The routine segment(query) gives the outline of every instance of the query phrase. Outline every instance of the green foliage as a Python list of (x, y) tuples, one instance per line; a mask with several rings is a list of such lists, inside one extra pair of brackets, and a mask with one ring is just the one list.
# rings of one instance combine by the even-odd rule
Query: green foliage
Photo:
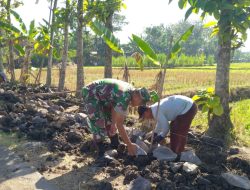
[(187, 41), (191, 34), (192, 34), (194, 27), (195, 26), (191, 26), (191, 27), (187, 29), (187, 31), (183, 34), (181, 36), (175, 43), (172, 48), (170, 52), (170, 59), (175, 57), (177, 54), (181, 49), (181, 43)]
[(132, 39), (143, 53), (156, 65), (159, 66), (160, 64), (158, 60), (157, 56), (153, 49), (151, 48), (149, 44), (139, 37), (133, 34), (132, 35)]
[[(250, 1), (246, 0), (224, 1), (226, 0), (205, 0), (207, 1), (199, 0), (179, 0), (178, 3), (180, 8), (183, 9), (188, 3), (191, 7), (187, 10), (185, 19), (187, 19), (191, 13), (190, 9), (196, 9), (196, 12), (202, 11), (202, 19), (208, 14), (214, 17), (219, 23), (211, 23), (206, 26), (214, 26), (214, 30), (212, 35), (220, 34), (220, 39), (225, 42), (229, 37), (232, 42), (232, 48), (236, 49), (240, 47), (247, 38), (247, 30), (250, 26), (250, 12), (249, 7)], [(230, 28), (226, 27), (227, 24), (229, 24)], [(218, 26), (221, 26), (220, 32)]]
[(208, 112), (208, 114), (214, 114), (219, 116), (223, 114), (223, 108), (221, 104), (220, 99), (219, 97), (215, 95), (214, 90), (214, 89), (210, 87), (211, 88), (209, 88), (205, 90), (201, 90), (195, 95), (194, 95), (192, 99), (197, 103), (197, 105), (203, 106), (202, 107), (202, 112)]
[(90, 28), (99, 36), (102, 37), (109, 47), (113, 50), (119, 53), (121, 53), (123, 54), (124, 52), (120, 45), (119, 41), (113, 34), (113, 33), (102, 24), (101, 23), (100, 21), (96, 20), (94, 21), (89, 23)]

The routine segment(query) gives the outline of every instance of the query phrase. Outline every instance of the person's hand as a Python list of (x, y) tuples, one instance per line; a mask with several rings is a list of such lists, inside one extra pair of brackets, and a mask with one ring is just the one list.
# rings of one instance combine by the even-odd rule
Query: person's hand
[(154, 135), (154, 137), (153, 144), (157, 144), (161, 142), (161, 141), (165, 138), (160, 135)]
[(133, 143), (127, 145), (128, 151), (128, 155), (133, 156), (135, 156), (137, 151), (137, 145)]

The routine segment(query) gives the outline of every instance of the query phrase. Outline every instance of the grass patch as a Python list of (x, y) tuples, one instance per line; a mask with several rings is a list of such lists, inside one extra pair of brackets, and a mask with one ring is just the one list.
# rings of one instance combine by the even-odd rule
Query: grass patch
[(0, 131), (0, 145), (6, 146), (7, 147), (11, 149), (18, 147), (20, 144), (20, 142), (25, 142), (25, 140), (21, 138), (18, 138), (18, 137), (16, 133), (5, 133)]
[[(235, 142), (232, 142), (239, 145), (244, 146), (250, 147), (250, 99), (246, 99), (248, 100), (244, 100), (231, 103), (230, 106), (232, 108), (231, 113), (231, 119), (234, 126), (234, 128), (232, 132), (235, 137)], [(207, 130), (208, 128), (207, 113), (201, 113), (201, 111), (198, 111), (197, 116), (196, 114), (195, 118), (192, 123), (192, 128), (197, 131), (203, 132)]]
[(246, 99), (248, 100), (244, 100), (233, 103), (230, 106), (232, 107), (231, 114), (231, 119), (234, 125), (233, 133), (236, 137), (237, 143), (242, 144), (248, 146), (250, 146), (250, 99)]

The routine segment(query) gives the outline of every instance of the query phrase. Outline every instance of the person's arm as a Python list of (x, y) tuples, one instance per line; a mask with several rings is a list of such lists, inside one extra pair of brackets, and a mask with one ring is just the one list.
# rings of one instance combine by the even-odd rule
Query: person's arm
[(165, 116), (163, 114), (159, 113), (157, 125), (155, 131), (156, 131), (158, 135), (160, 135), (165, 138), (169, 131), (169, 122)]
[(113, 110), (112, 113), (112, 120), (116, 126), (121, 137), (123, 141), (127, 146), (128, 147), (128, 151), (129, 155), (136, 155), (137, 146), (133, 143), (130, 140), (127, 134), (123, 125), (123, 124), (125, 117), (124, 115), (118, 113)]

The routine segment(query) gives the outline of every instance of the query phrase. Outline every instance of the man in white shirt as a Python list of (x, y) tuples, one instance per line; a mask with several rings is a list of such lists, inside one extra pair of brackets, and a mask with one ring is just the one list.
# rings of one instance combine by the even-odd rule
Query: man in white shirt
[[(162, 141), (166, 136), (170, 129), (170, 146), (173, 151), (178, 154), (184, 151), (185, 146), (186, 142), (187, 134), (193, 119), (197, 112), (197, 106), (191, 98), (185, 96), (179, 95), (173, 95), (175, 96), (170, 96), (161, 100), (159, 108), (157, 121), (157, 125), (154, 132), (155, 133), (154, 138), (154, 143), (158, 143)], [(138, 108), (139, 118), (144, 119), (156, 119), (156, 115), (158, 103), (156, 103), (150, 106), (139, 106)]]

